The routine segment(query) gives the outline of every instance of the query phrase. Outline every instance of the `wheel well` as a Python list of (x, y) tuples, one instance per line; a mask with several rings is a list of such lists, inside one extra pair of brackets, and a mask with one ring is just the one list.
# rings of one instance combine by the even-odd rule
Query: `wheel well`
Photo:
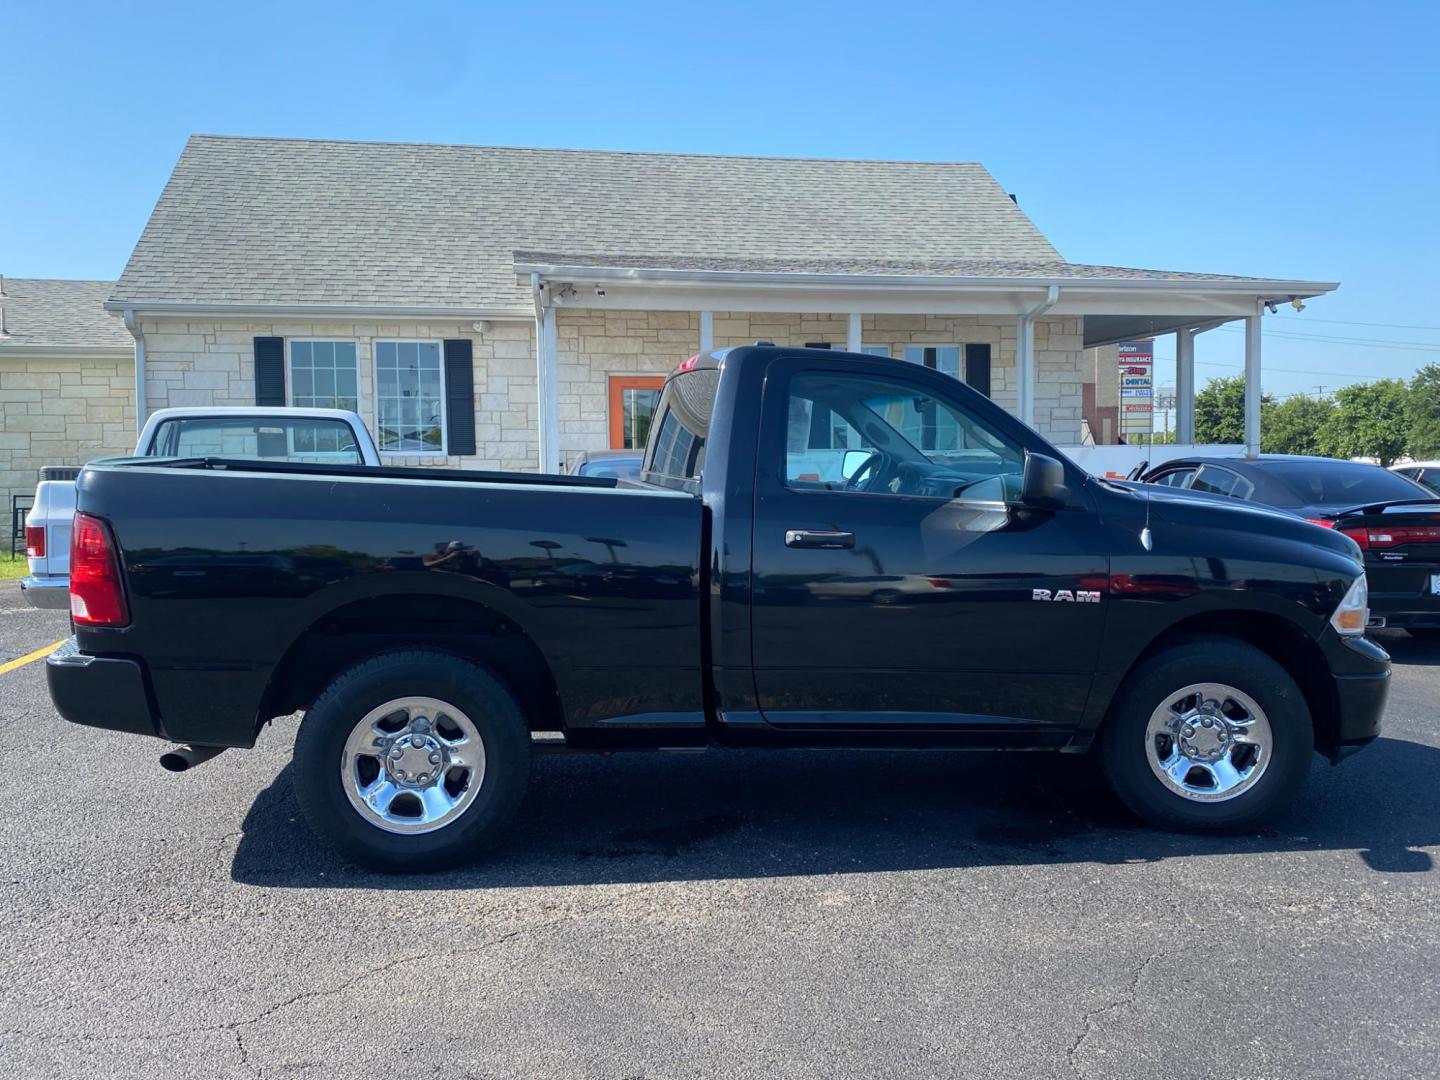
[(1317, 751), (1330, 752), (1338, 743), (1339, 701), (1334, 681), (1329, 675), (1329, 666), (1319, 645), (1303, 629), (1284, 617), (1261, 612), (1210, 612), (1184, 619), (1159, 635), (1136, 659), (1121, 681), (1153, 655), (1186, 639), (1197, 636), (1224, 637), (1244, 642), (1271, 657), (1291, 675), (1304, 696), (1312, 718)]
[(270, 719), (304, 709), (343, 671), (368, 656), (399, 645), (436, 646), (482, 663), (513, 692), (533, 730), (563, 730), (563, 714), (553, 673), (536, 644), (512, 621), (482, 604), (450, 597), (412, 594), (377, 597), (351, 603), (325, 615), (299, 636), (277, 664), (262, 699), (257, 716), (257, 727)]

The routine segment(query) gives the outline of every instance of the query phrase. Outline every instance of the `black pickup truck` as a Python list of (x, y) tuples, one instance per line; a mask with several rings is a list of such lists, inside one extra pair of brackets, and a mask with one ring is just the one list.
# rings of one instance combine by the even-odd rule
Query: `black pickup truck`
[(435, 869), (470, 858), (497, 840), (522, 799), (534, 746), (561, 738), (568, 748), (905, 747), (1095, 751), (1117, 793), (1141, 817), (1161, 827), (1198, 830), (1245, 828), (1287, 806), (1304, 781), (1314, 749), (1337, 761), (1376, 737), (1388, 689), (1389, 656), (1365, 636), (1367, 598), (1360, 552), (1352, 539), (1276, 511), (1091, 478), (1004, 410), (948, 376), (888, 359), (755, 345), (690, 358), (666, 381), (640, 480), (289, 464), (207, 458), (122, 460), (88, 466), (79, 478), (71, 570), (73, 639), (46, 661), (51, 697), (67, 720), (186, 743), (161, 761), (177, 770), (254, 740), (267, 720), (304, 710), (293, 757), (298, 798), (312, 826), (354, 861), (386, 869)]

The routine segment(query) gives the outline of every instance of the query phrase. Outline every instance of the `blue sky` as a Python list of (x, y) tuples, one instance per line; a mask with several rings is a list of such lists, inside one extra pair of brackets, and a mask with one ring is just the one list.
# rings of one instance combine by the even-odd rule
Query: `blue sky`
[[(736, 3), (718, 5), (128, 4), (14, 4), (6, 15), (0, 89), (6, 104), (0, 174), (0, 271), (13, 276), (116, 277), (190, 132), (750, 154), (982, 161), (1070, 260), (1343, 282), (1339, 293), (1266, 320), (1266, 390), (1285, 394), (1411, 371), (1440, 357), (1440, 69), (1440, 3), (960, 4), (923, 5)], [(1200, 379), (1240, 369), (1242, 335), (1217, 329), (1199, 341)], [(1173, 357), (1171, 341), (1160, 340), (1156, 357)]]

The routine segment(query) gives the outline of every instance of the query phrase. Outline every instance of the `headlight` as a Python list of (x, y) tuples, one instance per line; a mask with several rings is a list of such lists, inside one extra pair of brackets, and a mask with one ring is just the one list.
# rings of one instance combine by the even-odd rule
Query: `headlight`
[(1347, 636), (1356, 636), (1364, 633), (1369, 618), (1368, 603), (1368, 589), (1366, 577), (1363, 572), (1352, 584), (1330, 619), (1331, 624), (1339, 634)]

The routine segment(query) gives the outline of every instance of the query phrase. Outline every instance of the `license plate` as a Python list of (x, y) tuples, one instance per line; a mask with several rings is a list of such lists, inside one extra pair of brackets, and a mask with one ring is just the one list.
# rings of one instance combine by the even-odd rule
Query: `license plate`
[(1430, 586), (1430, 591), (1432, 595), (1440, 595), (1440, 574), (1432, 574), (1429, 576)]

